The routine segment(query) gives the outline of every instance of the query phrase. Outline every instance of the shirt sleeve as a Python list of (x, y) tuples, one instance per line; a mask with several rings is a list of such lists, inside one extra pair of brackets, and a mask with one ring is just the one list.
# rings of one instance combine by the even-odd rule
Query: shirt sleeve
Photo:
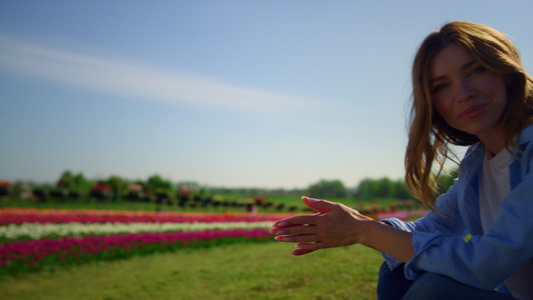
[[(445, 275), (467, 284), (483, 289), (492, 290), (533, 257), (533, 175), (529, 174), (503, 199), (500, 217), (484, 235), (472, 236), (469, 242), (465, 242), (460, 235), (448, 235), (443, 232), (417, 230), (413, 232), (413, 243), (415, 250), (414, 258), (405, 264), (405, 274), (408, 279), (416, 279), (422, 271), (428, 271)], [(530, 160), (528, 164), (529, 171), (532, 167)]]
[[(464, 231), (464, 225), (457, 210), (457, 180), (454, 184), (448, 191), (448, 192), (438, 197), (436, 202), (437, 212), (431, 211), (429, 212), (422, 218), (412, 222), (405, 222), (395, 218), (384, 219), (380, 222), (384, 222), (395, 228), (408, 232), (438, 233), (444, 236), (448, 236), (461, 235)], [(387, 254), (383, 253), (383, 255), (390, 269), (392, 270), (403, 264), (403, 262)], [(418, 271), (408, 273), (412, 279), (418, 277)]]

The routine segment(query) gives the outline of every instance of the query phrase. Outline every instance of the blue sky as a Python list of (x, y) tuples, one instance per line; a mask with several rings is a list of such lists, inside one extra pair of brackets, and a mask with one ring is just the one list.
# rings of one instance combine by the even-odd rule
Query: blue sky
[(403, 158), (406, 141), (406, 122), (410, 92), (410, 66), (417, 47), (427, 34), (448, 21), (459, 20), (484, 23), (510, 35), (521, 51), (526, 68), (531, 74), (533, 62), (533, 40), (531, 36), (533, 3), (526, 1), (425, 1), (108, 1), (24, 1), (6, 0), (0, 2), (0, 179), (54, 182), (64, 170), (83, 173), (91, 179), (104, 179), (114, 174), (133, 181), (157, 174), (173, 181), (196, 181), (202, 185), (236, 187), (303, 188), (322, 179), (340, 179), (348, 186), (354, 186), (365, 177), (400, 179), (403, 175)]

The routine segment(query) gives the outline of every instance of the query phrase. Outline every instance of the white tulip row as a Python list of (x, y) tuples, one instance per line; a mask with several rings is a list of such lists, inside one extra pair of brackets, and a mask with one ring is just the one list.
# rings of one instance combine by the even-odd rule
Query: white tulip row
[(243, 229), (255, 229), (270, 228), (274, 222), (230, 222), (208, 223), (127, 223), (96, 223), (92, 224), (74, 223), (50, 224), (25, 223), (21, 225), (10, 224), (6, 226), (0, 226), (0, 238), (11, 240), (15, 240), (23, 238), (38, 239), (54, 237), (69, 236), (77, 237), (91, 235), (108, 235), (134, 233), (156, 232), (195, 231), (220, 230)]

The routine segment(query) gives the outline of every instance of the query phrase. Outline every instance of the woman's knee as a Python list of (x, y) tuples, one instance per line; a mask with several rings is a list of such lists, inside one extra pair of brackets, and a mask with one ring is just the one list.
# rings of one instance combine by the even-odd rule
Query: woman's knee
[(415, 281), (403, 299), (413, 300), (420, 299), (428, 299), (428, 295), (432, 297), (446, 292), (446, 277), (437, 274), (431, 273), (424, 273)]
[(406, 279), (403, 274), (403, 266), (398, 268), (394, 270), (390, 270), (390, 269), (386, 262), (384, 262), (381, 267), (379, 272), (379, 276), (377, 290), (377, 295), (379, 300), (385, 300), (400, 299), (407, 291), (411, 287), (412, 281)]
[(455, 280), (446, 276), (433, 273), (423, 273), (418, 279), (414, 281), (410, 289), (405, 295), (403, 299), (407, 300), (430, 299), (434, 300), (447, 299), (471, 300), (476, 299), (514, 299), (498, 292), (478, 289)]

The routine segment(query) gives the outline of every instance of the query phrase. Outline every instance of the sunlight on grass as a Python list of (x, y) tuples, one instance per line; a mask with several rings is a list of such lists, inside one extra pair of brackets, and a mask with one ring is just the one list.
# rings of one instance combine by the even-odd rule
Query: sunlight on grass
[(378, 268), (383, 260), (379, 252), (360, 246), (355, 246), (324, 250), (299, 257), (290, 256), (293, 245), (273, 242), (272, 243), (232, 245), (148, 256), (110, 262), (99, 262), (33, 274), (26, 274), (13, 277), (3, 277), (0, 281), (0, 299), (6, 299), (260, 299), (375, 299)]

